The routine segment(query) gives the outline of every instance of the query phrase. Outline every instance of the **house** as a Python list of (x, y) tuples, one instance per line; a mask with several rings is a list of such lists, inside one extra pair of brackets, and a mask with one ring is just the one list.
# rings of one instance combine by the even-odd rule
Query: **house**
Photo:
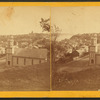
[(75, 50), (79, 53), (79, 56), (82, 56), (84, 52), (82, 49), (77, 49), (79, 50)]
[(88, 52), (88, 46), (84, 45), (83, 46), (82, 44), (81, 49), (83, 49), (83, 52)]
[(47, 62), (47, 49), (42, 49), (28, 48), (15, 48), (17, 47), (13, 45), (13, 41), (14, 43), (13, 38), (12, 36), (11, 38), (8, 42), (9, 44), (7, 48), (6, 49), (6, 65), (9, 66), (25, 66), (38, 64), (42, 63)]
[(79, 52), (75, 50), (75, 51), (72, 52), (72, 57), (78, 57), (79, 56)]
[(71, 55), (74, 61), (75, 60), (79, 57), (79, 52), (75, 50), (71, 53)]
[(6, 54), (5, 53), (5, 48), (4, 47), (0, 47), (0, 55)]

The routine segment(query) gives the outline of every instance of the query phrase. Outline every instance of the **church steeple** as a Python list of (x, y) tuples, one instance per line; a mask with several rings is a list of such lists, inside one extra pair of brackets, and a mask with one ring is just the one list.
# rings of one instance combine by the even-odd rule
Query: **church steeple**
[(10, 36), (10, 39), (8, 41), (8, 47), (12, 48), (14, 45), (14, 37), (12, 36)]
[(97, 34), (94, 34), (91, 39), (91, 44), (92, 46), (96, 46), (97, 44)]
[(97, 34), (94, 34), (94, 44), (96, 47), (97, 43)]
[(98, 50), (97, 45), (97, 34), (94, 34), (91, 39), (91, 46), (89, 46), (89, 65), (94, 65), (96, 62), (95, 58), (95, 54), (96, 54)]
[(12, 55), (14, 52), (14, 47), (13, 49), (14, 43), (13, 35), (12, 37), (11, 35), (8, 41), (8, 47), (6, 49), (6, 65), (8, 66), (12, 66)]

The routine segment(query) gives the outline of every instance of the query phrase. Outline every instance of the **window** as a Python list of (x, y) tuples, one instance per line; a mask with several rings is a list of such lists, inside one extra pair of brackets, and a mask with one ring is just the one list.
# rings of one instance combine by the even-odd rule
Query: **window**
[(24, 66), (26, 63), (26, 59), (24, 57)]
[(95, 56), (95, 54), (93, 52), (91, 55), (90, 53), (90, 57), (94, 58)]
[(18, 63), (18, 57), (17, 59), (17, 65)]
[(94, 62), (93, 58), (91, 61), (92, 65)]
[(39, 63), (41, 63), (41, 60), (39, 60)]
[(32, 66), (34, 63), (32, 58), (32, 60)]
[(10, 65), (10, 61), (8, 61), (8, 65)]

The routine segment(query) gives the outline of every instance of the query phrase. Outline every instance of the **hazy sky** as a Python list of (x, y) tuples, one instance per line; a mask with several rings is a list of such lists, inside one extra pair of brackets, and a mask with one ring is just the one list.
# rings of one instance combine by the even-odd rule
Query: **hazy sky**
[[(67, 38), (73, 35), (74, 34), (76, 34), (81, 33), (79, 34), (86, 33), (99, 33), (100, 31), (100, 7), (52, 7), (51, 10), (51, 24), (54, 25), (59, 26), (60, 29), (62, 29), (62, 33), (64, 33), (67, 35), (61, 35), (60, 38)], [(42, 32), (42, 28), (40, 26), (39, 22), (41, 18), (49, 18), (50, 16), (50, 7), (38, 7), (40, 6), (35, 7), (29, 6), (31, 7), (25, 6), (21, 6), (23, 7), (0, 7), (0, 34), (26, 34), (32, 32), (30, 31), (37, 32)]]
[(73, 35), (73, 34), (84, 33), (100, 33), (100, 7), (53, 7), (51, 11), (52, 12), (51, 23), (56, 25), (58, 26), (60, 26), (58, 27), (62, 29), (62, 33), (66, 33), (66, 35), (63, 35), (59, 38), (69, 37)]
[(10, 34), (26, 34), (32, 32), (30, 31), (37, 32), (42, 32), (42, 28), (40, 26), (39, 21), (41, 20), (41, 16), (43, 18), (49, 18), (50, 16), (50, 7), (31, 7), (33, 6), (27, 7), (29, 6), (25, 7), (26, 6), (22, 7), (24, 6), (20, 7), (0, 7), (0, 34), (5, 34), (3, 35)]

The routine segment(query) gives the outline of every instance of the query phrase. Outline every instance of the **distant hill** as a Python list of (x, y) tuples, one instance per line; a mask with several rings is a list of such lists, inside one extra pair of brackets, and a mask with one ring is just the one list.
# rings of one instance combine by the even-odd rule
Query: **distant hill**
[[(47, 34), (45, 33), (34, 33), (32, 32), (28, 34), (14, 35), (13, 34), (15, 45), (17, 41), (17, 43), (18, 43), (20, 47), (22, 47), (22, 43), (24, 43), (26, 46), (32, 43), (36, 43), (35, 42), (38, 41), (37, 43), (39, 44), (43, 44), (44, 41), (49, 41), (49, 37), (50, 39), (48, 32)], [(10, 35), (0, 35), (0, 45), (1, 45), (5, 46), (7, 43), (7, 41), (10, 37)]]

